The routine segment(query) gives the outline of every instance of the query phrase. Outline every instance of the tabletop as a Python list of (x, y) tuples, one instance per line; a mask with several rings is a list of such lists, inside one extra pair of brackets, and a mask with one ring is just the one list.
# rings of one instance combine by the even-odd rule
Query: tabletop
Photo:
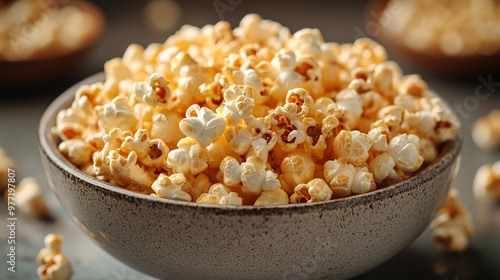
[[(154, 279), (123, 264), (102, 250), (76, 226), (64, 212), (50, 189), (42, 167), (38, 149), (37, 128), (41, 115), (53, 99), (76, 82), (94, 73), (102, 71), (104, 62), (112, 58), (121, 56), (131, 42), (145, 46), (153, 42), (162, 42), (184, 24), (200, 26), (227, 19), (234, 28), (245, 14), (255, 12), (266, 18), (277, 21), (290, 28), (292, 32), (308, 27), (320, 28), (326, 41), (351, 42), (363, 35), (376, 36), (365, 19), (367, 1), (262, 1), (232, 0), (196, 1), (178, 1), (167, 30), (159, 30), (149, 23), (147, 13), (152, 13), (150, 4), (155, 1), (127, 1), (126, 5), (121, 1), (94, 1), (104, 12), (107, 22), (105, 33), (82, 66), (55, 82), (28, 89), (14, 88), (1, 90), (0, 113), (0, 145), (18, 164), (17, 180), (29, 176), (38, 179), (49, 205), (53, 219), (43, 221), (27, 216), (19, 216), (16, 232), (18, 262), (15, 273), (8, 272), (6, 264), (7, 256), (7, 203), (0, 200), (0, 279), (36, 279), (37, 262), (34, 257), (43, 246), (44, 236), (52, 232), (64, 234), (63, 250), (72, 263), (74, 272), (73, 279)], [(441, 94), (454, 106), (464, 108), (460, 114), (465, 135), (460, 170), (454, 186), (460, 193), (463, 201), (472, 214), (477, 229), (466, 252), (456, 254), (448, 253), (431, 242), (431, 230), (428, 229), (403, 251), (385, 263), (354, 279), (500, 279), (500, 204), (481, 203), (473, 197), (472, 183), (477, 169), (483, 164), (500, 160), (500, 152), (485, 152), (476, 147), (471, 138), (471, 124), (494, 108), (500, 108), (500, 70), (459, 77), (448, 77), (413, 68), (403, 62), (402, 67), (405, 73), (419, 73), (433, 90)], [(478, 88), (484, 91), (481, 99), (476, 96)]]

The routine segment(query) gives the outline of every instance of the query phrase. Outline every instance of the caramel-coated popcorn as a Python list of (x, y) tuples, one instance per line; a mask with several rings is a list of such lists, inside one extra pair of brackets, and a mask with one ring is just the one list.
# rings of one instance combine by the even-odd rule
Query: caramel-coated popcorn
[(101, 180), (137, 192), (162, 198), (220, 205), (249, 205), (264, 206), (319, 202), (369, 192), (403, 180), (435, 160), (440, 143), (454, 139), (459, 123), (440, 99), (427, 97), (428, 86), (419, 75), (404, 75), (396, 62), (387, 61), (387, 53), (381, 45), (367, 38), (361, 38), (350, 44), (326, 43), (318, 29), (304, 29), (293, 34), (280, 24), (250, 13), (233, 31), (226, 21), (200, 28), (186, 25), (162, 44), (152, 44), (145, 48), (132, 43), (121, 58), (114, 58), (105, 64), (106, 81), (80, 88), (71, 107), (58, 113), (56, 130), (61, 140), (60, 150), (72, 163)]

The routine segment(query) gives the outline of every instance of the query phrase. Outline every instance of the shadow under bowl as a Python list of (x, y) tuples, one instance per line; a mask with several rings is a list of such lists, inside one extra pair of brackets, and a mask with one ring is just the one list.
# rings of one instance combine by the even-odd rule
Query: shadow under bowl
[(462, 134), (461, 129), (455, 140), (446, 143), (435, 162), (410, 179), (369, 193), (321, 203), (264, 207), (244, 206), (217, 206), (175, 201), (147, 196), (109, 185), (83, 173), (69, 162), (58, 150), (59, 139), (50, 131), (56, 125), (56, 115), (61, 110), (69, 107), (79, 86), (105, 80), (104, 73), (99, 73), (77, 84), (58, 97), (48, 108), (41, 119), (39, 129), (39, 140), (42, 162), (51, 187), (65, 211), (80, 228), (106, 251), (129, 266), (150, 275), (164, 279), (256, 279), (325, 278), (345, 279), (361, 274), (381, 264), (405, 248), (424, 231), (444, 200), (454, 180), (459, 163)]

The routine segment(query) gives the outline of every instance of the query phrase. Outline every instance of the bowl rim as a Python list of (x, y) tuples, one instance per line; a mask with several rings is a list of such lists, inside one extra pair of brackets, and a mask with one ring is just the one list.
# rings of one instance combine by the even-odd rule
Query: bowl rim
[(441, 98), (456, 120), (460, 124), (455, 139), (446, 143), (435, 161), (408, 179), (371, 192), (321, 202), (272, 206), (237, 206), (204, 204), (192, 202), (186, 202), (154, 197), (124, 189), (99, 180), (82, 172), (60, 153), (54, 140), (57, 136), (52, 131), (59, 111), (70, 106), (74, 99), (76, 91), (81, 86), (106, 80), (104, 72), (100, 72), (86, 78), (69, 88), (56, 98), (47, 108), (40, 119), (38, 135), (39, 147), (42, 157), (46, 157), (61, 170), (82, 181), (113, 194), (136, 201), (148, 202), (156, 206), (177, 207), (199, 211), (204, 210), (227, 214), (245, 212), (245, 214), (254, 214), (273, 213), (277, 210), (292, 214), (288, 211), (319, 211), (352, 207), (360, 205), (364, 205), (409, 191), (413, 189), (425, 187), (425, 183), (432, 180), (438, 174), (442, 172), (459, 157), (463, 140), (463, 125), (455, 110), (443, 97), (429, 90), (429, 95)]

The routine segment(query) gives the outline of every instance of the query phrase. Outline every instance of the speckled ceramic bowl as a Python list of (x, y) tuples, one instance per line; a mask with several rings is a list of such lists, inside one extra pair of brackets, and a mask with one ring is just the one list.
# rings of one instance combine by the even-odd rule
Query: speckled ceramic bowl
[(264, 279), (349, 278), (367, 271), (387, 260), (408, 246), (428, 225), (444, 199), (454, 179), (458, 165), (462, 136), (461, 131), (455, 141), (446, 144), (437, 161), (410, 179), (395, 185), (369, 193), (323, 203), (281, 206), (277, 207), (224, 207), (174, 201), (150, 197), (111, 186), (84, 174), (66, 160), (56, 147), (59, 141), (51, 132), (58, 111), (70, 105), (79, 86), (105, 79), (102, 73), (91, 77), (69, 89), (52, 103), (41, 119), (39, 133), (42, 161), (53, 191), (66, 211), (76, 223), (83, 230), (106, 251), (128, 265), (152, 276), (168, 279)]

